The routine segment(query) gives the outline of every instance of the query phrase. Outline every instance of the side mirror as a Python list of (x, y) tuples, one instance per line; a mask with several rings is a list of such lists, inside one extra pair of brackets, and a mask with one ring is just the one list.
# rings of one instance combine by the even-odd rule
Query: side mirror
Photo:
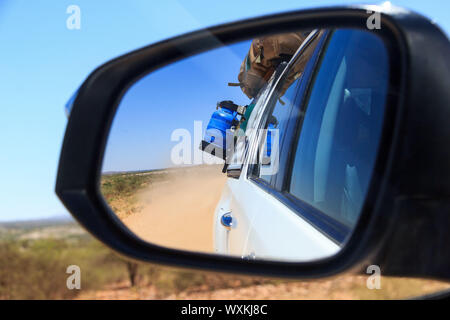
[[(450, 280), (450, 256), (447, 249), (450, 242), (450, 151), (450, 94), (450, 48), (448, 38), (426, 18), (397, 7), (361, 6), (298, 11), (261, 17), (218, 26), (183, 35), (131, 52), (99, 67), (87, 78), (69, 104), (70, 114), (59, 164), (56, 193), (67, 208), (84, 227), (111, 248), (134, 259), (171, 265), (259, 275), (305, 278), (328, 276), (351, 269), (361, 269), (370, 264), (378, 264), (385, 275), (422, 276)], [(259, 130), (265, 128), (279, 131), (279, 143), (269, 134), (266, 157), (278, 156), (276, 170), (268, 176), (254, 174), (251, 168), (261, 164)], [(277, 38), (291, 49), (293, 38), (302, 39), (294, 49), (268, 61), (269, 52), (252, 47), (255, 39)], [(244, 112), (215, 109), (215, 103), (220, 100), (251, 107)], [(381, 29), (368, 29), (367, 20), (373, 11), (379, 12)], [(236, 141), (242, 145), (226, 157), (227, 141)], [(264, 68), (264, 75), (245, 71), (248, 65)], [(238, 73), (243, 75), (235, 88), (226, 84), (236, 80)], [(418, 249), (427, 258), (416, 260)], [(218, 135), (210, 134), (209, 129), (218, 129)], [(270, 120), (276, 112), (277, 124)], [(185, 227), (190, 222), (195, 228)]]
[(232, 165), (228, 165), (226, 169), (227, 177), (237, 179), (239, 179), (240, 176), (242, 171), (242, 165), (240, 164), (230, 164)]

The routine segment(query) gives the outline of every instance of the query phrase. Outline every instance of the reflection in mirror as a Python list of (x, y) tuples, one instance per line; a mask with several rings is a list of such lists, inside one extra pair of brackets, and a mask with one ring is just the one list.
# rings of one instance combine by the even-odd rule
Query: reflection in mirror
[(382, 127), (389, 73), (388, 55), (382, 41), (372, 32), (346, 29), (305, 31), (266, 36), (218, 48), (177, 62), (141, 78), (124, 95), (114, 119), (105, 154), (100, 185), (101, 191), (108, 205), (128, 229), (146, 241), (168, 248), (235, 256), (243, 258), (288, 261), (310, 261), (334, 255), (346, 244), (360, 216), (373, 174)]

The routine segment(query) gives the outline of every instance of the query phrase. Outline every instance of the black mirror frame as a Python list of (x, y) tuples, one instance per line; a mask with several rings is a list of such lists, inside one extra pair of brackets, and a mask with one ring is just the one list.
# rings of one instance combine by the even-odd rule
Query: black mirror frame
[[(450, 86), (448, 76), (445, 72), (449, 65), (445, 55), (448, 48), (448, 40), (440, 30), (425, 18), (402, 9), (373, 6), (357, 6), (298, 11), (266, 16), (218, 26), (179, 36), (132, 52), (109, 62), (96, 69), (81, 86), (75, 98), (69, 119), (60, 158), (56, 188), (57, 195), (72, 214), (88, 231), (111, 248), (128, 257), (149, 262), (177, 266), (256, 275), (297, 278), (313, 278), (329, 276), (354, 268), (361, 270), (368, 264), (379, 263), (383, 274), (450, 278), (449, 257), (443, 248), (444, 259), (436, 260), (440, 265), (414, 268), (407, 260), (397, 259), (393, 265), (387, 257), (394, 254), (390, 248), (401, 246), (405, 241), (401, 236), (408, 238), (408, 219), (399, 219), (398, 205), (400, 200), (414, 198), (418, 191), (405, 185), (406, 177), (416, 166), (401, 169), (401, 175), (397, 170), (409, 160), (402, 153), (418, 135), (411, 132), (410, 122), (418, 118), (417, 111), (424, 99), (434, 97), (433, 101), (440, 117), (450, 116), (444, 105), (448, 103), (448, 95), (439, 98)], [(123, 225), (105, 202), (99, 190), (99, 183), (104, 151), (110, 127), (118, 105), (123, 95), (130, 86), (144, 75), (183, 58), (224, 45), (252, 38), (261, 34), (278, 33), (301, 29), (344, 27), (368, 30), (365, 23), (373, 11), (380, 12), (381, 30), (372, 30), (383, 39), (389, 52), (391, 69), (390, 92), (379, 154), (375, 167), (376, 176), (371, 183), (361, 217), (350, 239), (340, 252), (332, 257), (317, 261), (301, 263), (290, 263), (266, 261), (252, 261), (201, 253), (195, 253), (165, 248), (148, 243), (138, 238)], [(438, 129), (439, 124), (444, 126), (446, 117), (435, 121), (436, 131), (424, 135), (440, 133), (439, 143), (450, 143), (450, 129)], [(428, 89), (421, 97), (411, 91), (423, 85), (434, 85), (424, 82), (439, 75), (445, 83)], [(425, 54), (437, 54), (436, 63), (432, 71), (417, 66), (422, 61), (419, 51)], [(450, 182), (441, 185), (447, 209), (450, 209)], [(431, 145), (430, 154), (450, 161), (450, 155)], [(421, 188), (425, 198), (437, 188), (425, 183)], [(400, 235), (392, 236), (392, 232), (401, 223), (407, 225)], [(450, 169), (440, 165), (443, 178), (450, 178)], [(430, 120), (431, 112), (427, 111), (423, 118)], [(439, 240), (448, 244), (449, 235)], [(424, 165), (436, 162), (421, 159)], [(445, 49), (441, 53), (434, 51), (438, 48)], [(448, 229), (449, 221), (441, 226)], [(424, 122), (426, 128), (432, 125)]]

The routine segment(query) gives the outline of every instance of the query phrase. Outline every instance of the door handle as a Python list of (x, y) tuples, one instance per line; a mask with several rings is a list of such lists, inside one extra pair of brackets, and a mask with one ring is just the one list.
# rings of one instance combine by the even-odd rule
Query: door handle
[(224, 214), (223, 214), (221, 218), (221, 224), (228, 230), (230, 230), (233, 224), (233, 219), (231, 213), (232, 212), (228, 212)]

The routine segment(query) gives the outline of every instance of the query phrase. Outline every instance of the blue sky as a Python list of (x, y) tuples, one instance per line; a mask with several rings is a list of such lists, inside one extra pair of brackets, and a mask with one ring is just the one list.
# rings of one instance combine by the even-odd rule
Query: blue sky
[[(53, 192), (60, 148), (66, 123), (63, 105), (94, 68), (112, 58), (159, 40), (207, 26), (259, 15), (296, 9), (348, 3), (361, 3), (362, 1), (295, 0), (259, 1), (157, 1), (118, 0), (114, 1), (100, 0), (45, 0), (39, 1), (11, 0), (0, 0), (0, 42), (2, 46), (0, 53), (0, 182), (0, 220), (32, 219), (58, 215), (67, 213)], [(394, 4), (413, 9), (435, 20), (448, 34), (450, 30), (448, 15), (450, 5), (449, 1), (397, 0)], [(81, 30), (68, 30), (66, 26), (66, 8), (73, 3), (81, 8)]]
[(194, 141), (194, 135), (199, 136), (194, 130), (194, 121), (201, 121), (205, 129), (218, 101), (231, 100), (240, 105), (246, 105), (250, 101), (238, 87), (229, 87), (227, 82), (238, 82), (237, 77), (241, 64), (249, 49), (251, 41), (246, 41), (206, 52), (183, 60), (161, 69), (142, 78), (128, 90), (121, 102), (112, 126), (107, 146), (103, 167), (103, 171), (130, 171), (165, 168), (177, 165), (170, 158), (172, 148), (181, 142), (171, 140), (171, 135), (177, 129), (186, 129), (191, 137), (182, 141), (190, 144), (189, 151), (191, 155), (188, 161), (193, 161), (195, 152), (202, 154), (198, 149), (200, 141)]

